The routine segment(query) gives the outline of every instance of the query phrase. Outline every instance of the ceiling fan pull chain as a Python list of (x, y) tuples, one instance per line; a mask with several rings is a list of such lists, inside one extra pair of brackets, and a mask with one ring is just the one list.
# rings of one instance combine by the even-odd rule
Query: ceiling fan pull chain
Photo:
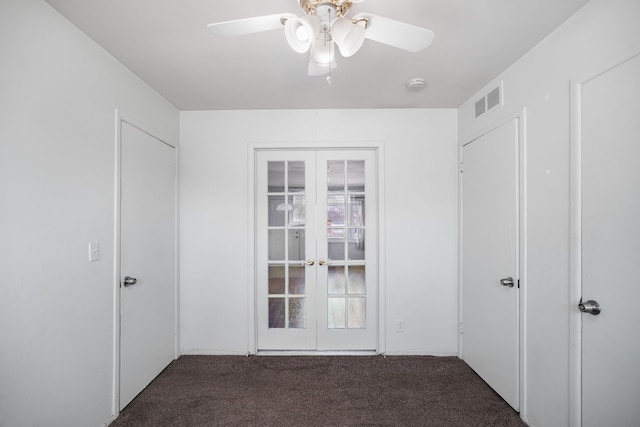
[(329, 43), (329, 51), (328, 64), (329, 74), (326, 78), (327, 83), (331, 86), (333, 82), (332, 71), (332, 60), (334, 57), (335, 53), (333, 49), (332, 38), (331, 39), (330, 29), (324, 29), (324, 40), (325, 46)]

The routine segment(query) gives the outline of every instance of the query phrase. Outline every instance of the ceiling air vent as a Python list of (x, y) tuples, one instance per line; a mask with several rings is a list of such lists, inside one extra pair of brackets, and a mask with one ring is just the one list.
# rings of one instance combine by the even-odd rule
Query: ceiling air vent
[(502, 82), (498, 86), (493, 89), (476, 101), (474, 105), (474, 117), (478, 118), (482, 115), (499, 106), (502, 105)]

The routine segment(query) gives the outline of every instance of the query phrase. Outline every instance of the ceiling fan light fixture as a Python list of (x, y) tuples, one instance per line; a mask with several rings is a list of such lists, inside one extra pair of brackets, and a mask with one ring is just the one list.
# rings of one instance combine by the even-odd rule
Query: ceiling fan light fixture
[(299, 18), (296, 17), (287, 19), (284, 30), (286, 39), (292, 49), (299, 53), (304, 53), (308, 51), (320, 30), (318, 21), (314, 16), (306, 15)]
[(340, 15), (339, 15), (337, 7), (333, 4), (329, 2), (326, 2), (321, 4), (315, 9), (315, 13), (322, 29), (329, 29)]
[[(361, 3), (365, 0), (297, 0), (305, 15), (300, 17), (290, 13), (271, 15), (214, 23), (208, 26), (210, 31), (218, 36), (232, 37), (272, 30), (284, 26), (285, 38), (293, 50), (299, 53), (311, 51), (309, 59), (309, 75), (317, 76), (329, 73), (328, 82), (332, 81), (331, 70), (336, 68), (335, 53), (336, 45), (343, 57), (350, 57), (359, 51), (366, 39), (411, 52), (419, 52), (431, 44), (434, 37), (433, 31), (403, 22), (369, 13), (360, 13), (348, 18), (352, 4)], [(417, 88), (415, 83), (411, 88)]]
[(308, 76), (318, 76), (329, 73), (329, 72), (337, 67), (337, 64), (335, 60), (335, 46), (333, 41), (325, 41), (321, 36), (312, 44), (308, 70)]
[(348, 57), (352, 56), (360, 49), (364, 42), (365, 38), (365, 30), (364, 26), (353, 22), (349, 19), (345, 18), (339, 18), (333, 25), (331, 32), (333, 39), (338, 46), (341, 54), (344, 57)]

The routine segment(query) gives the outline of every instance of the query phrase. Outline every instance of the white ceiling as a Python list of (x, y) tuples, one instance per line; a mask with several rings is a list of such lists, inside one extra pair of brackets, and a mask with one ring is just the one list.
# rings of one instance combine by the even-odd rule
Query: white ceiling
[[(181, 110), (285, 109), (290, 108), (444, 108), (457, 107), (540, 41), (589, 0), (368, 0), (354, 5), (349, 16), (364, 11), (434, 30), (436, 36), (432, 46), (418, 53), (410, 53), (368, 40), (355, 56), (348, 58), (337, 55), (338, 67), (333, 72), (334, 83), (330, 87), (323, 77), (307, 77), (307, 55), (293, 52), (286, 42), (282, 29), (230, 39), (219, 38), (207, 30), (208, 23), (286, 12), (303, 15), (297, 0), (250, 0), (225, 2), (216, 0), (45, 0), (53, 7)], [(414, 93), (405, 86), (408, 79), (422, 76), (428, 85), (422, 90)]]

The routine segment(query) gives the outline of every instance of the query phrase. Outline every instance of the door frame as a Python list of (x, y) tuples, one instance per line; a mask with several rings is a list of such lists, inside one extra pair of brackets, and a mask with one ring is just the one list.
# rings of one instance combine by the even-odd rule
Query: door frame
[(463, 161), (463, 147), (509, 122), (513, 120), (518, 120), (517, 168), (517, 194), (518, 204), (517, 208), (518, 226), (518, 266), (519, 276), (518, 305), (518, 354), (519, 376), (518, 397), (520, 418), (527, 419), (526, 385), (527, 381), (526, 369), (527, 363), (526, 353), (527, 342), (526, 338), (527, 300), (527, 216), (527, 149), (527, 116), (526, 106), (518, 111), (503, 116), (477, 131), (466, 139), (460, 140), (458, 151), (458, 255), (458, 357), (462, 359), (463, 349), (463, 261), (462, 257), (463, 241), (462, 223), (463, 195), (463, 181), (462, 177)]
[(143, 132), (174, 149), (176, 158), (175, 185), (175, 246), (174, 250), (175, 256), (174, 298), (175, 302), (175, 323), (174, 359), (179, 356), (180, 340), (179, 320), (180, 316), (179, 310), (180, 306), (179, 295), (179, 179), (178, 168), (179, 152), (178, 145), (151, 128), (115, 109), (115, 135), (114, 142), (115, 146), (114, 169), (114, 247), (113, 282), (113, 364), (112, 391), (112, 415), (114, 420), (120, 412), (120, 335), (121, 291), (120, 287), (121, 267), (121, 201), (122, 169), (122, 124), (126, 123)]
[(582, 426), (582, 313), (576, 308), (582, 296), (582, 258), (581, 254), (582, 240), (582, 218), (581, 214), (582, 198), (582, 161), (581, 157), (582, 139), (582, 107), (581, 100), (582, 86), (605, 73), (640, 55), (640, 47), (625, 49), (600, 63), (570, 81), (570, 128), (571, 132), (570, 145), (570, 245), (569, 254), (570, 258), (569, 279), (569, 339), (570, 343), (569, 352), (569, 426), (578, 427)]
[[(248, 256), (247, 323), (248, 327), (247, 342), (247, 355), (253, 355), (257, 353), (258, 343), (257, 311), (256, 242), (257, 237), (256, 222), (256, 188), (257, 152), (262, 151), (295, 150), (375, 150), (376, 156), (378, 199), (378, 227), (376, 231), (378, 235), (378, 262), (377, 277), (378, 281), (377, 296), (378, 305), (377, 310), (377, 354), (384, 354), (386, 350), (386, 317), (385, 252), (386, 243), (384, 231), (385, 227), (385, 218), (384, 214), (385, 198), (384, 175), (385, 177), (384, 162), (385, 156), (384, 141), (343, 141), (309, 142), (300, 141), (296, 142), (248, 142), (247, 147), (247, 159), (249, 167), (247, 202), (249, 207), (248, 214)], [(329, 354), (320, 352), (312, 352), (316, 354)], [(295, 352), (286, 352), (287, 355)]]

